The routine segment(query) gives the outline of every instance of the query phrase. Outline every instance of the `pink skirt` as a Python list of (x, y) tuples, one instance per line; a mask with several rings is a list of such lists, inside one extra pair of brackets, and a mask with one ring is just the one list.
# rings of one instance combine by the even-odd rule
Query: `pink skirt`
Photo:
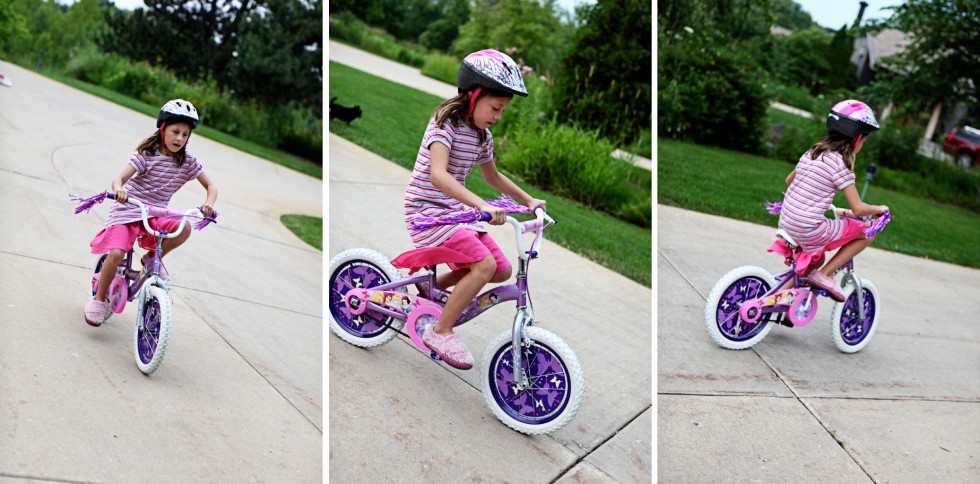
[[(863, 231), (867, 228), (867, 225), (857, 219), (847, 218), (842, 220), (844, 224), (844, 229), (841, 235), (816, 251), (808, 252), (798, 251), (794, 256), (796, 263), (795, 273), (800, 274), (804, 274), (811, 265), (817, 268), (822, 267), (825, 258), (824, 253), (837, 249), (854, 240), (865, 238)], [(786, 242), (782, 239), (778, 239), (769, 247), (768, 252), (772, 252), (780, 255), (786, 258), (793, 256)]]
[[(488, 233), (475, 231), (470, 229), (462, 229), (457, 231), (448, 239), (438, 246), (457, 251), (471, 257), (477, 261), (485, 259), (488, 255), (493, 255), (496, 265), (496, 274), (510, 268), (511, 264), (499, 247)], [(460, 264), (448, 263), (450, 269), (455, 270), (467, 268), (470, 264)]]
[[(143, 225), (142, 220), (128, 223), (115, 225), (105, 228), (96, 235), (90, 243), (92, 254), (103, 254), (115, 249), (122, 250), (128, 252), (138, 239), (140, 247), (146, 250), (155, 250), (155, 240)], [(172, 232), (178, 228), (180, 220), (171, 218), (154, 218), (149, 219), (148, 223), (153, 230)]]

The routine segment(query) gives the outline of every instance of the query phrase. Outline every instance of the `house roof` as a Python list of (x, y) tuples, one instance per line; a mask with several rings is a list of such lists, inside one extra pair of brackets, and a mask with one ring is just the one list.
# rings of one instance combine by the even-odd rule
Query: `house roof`
[(869, 33), (871, 48), (869, 54), (869, 61), (871, 69), (875, 69), (875, 65), (878, 59), (890, 56), (904, 51), (909, 42), (909, 35), (904, 32), (894, 29), (886, 28), (872, 36)]

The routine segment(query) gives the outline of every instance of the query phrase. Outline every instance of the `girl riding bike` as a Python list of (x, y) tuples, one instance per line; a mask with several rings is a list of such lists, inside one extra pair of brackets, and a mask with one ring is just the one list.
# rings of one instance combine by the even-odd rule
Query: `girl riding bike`
[[(532, 197), (497, 170), (494, 158), (493, 138), (488, 128), (498, 121), (514, 95), (527, 96), (520, 68), (509, 56), (494, 50), (483, 50), (469, 55), (462, 61), (457, 77), (458, 95), (445, 101), (436, 108), (423, 137), (413, 172), (404, 196), (405, 221), (415, 247), (441, 247), (454, 250), (470, 256), (474, 262), (466, 264), (451, 264), (452, 272), (440, 276), (435, 285), (440, 288), (455, 287), (433, 331), (426, 331), (424, 338), (425, 344), (451, 366), (461, 369), (470, 369), (474, 362), (472, 354), (453, 332), (454, 324), (467, 305), (488, 282), (503, 282), (509, 279), (512, 272), (510, 263), (493, 240), (479, 224), (456, 224), (417, 230), (412, 227), (417, 216), (436, 217), (463, 211), (470, 206), (493, 216), (489, 222), (494, 225), (504, 224), (506, 218), (504, 210), (491, 205), (465, 187), (465, 179), (475, 165), (479, 166), (484, 177), (490, 186), (524, 203), (533, 212), (538, 207), (544, 208), (546, 202)], [(420, 292), (427, 294), (432, 288), (419, 287)]]
[[(189, 137), (198, 123), (198, 113), (192, 103), (179, 99), (174, 99), (166, 103), (159, 112), (155, 132), (140, 143), (124, 169), (112, 182), (112, 190), (117, 203), (112, 205), (103, 230), (98, 233), (90, 243), (93, 254), (108, 254), (102, 265), (96, 294), (85, 306), (85, 321), (92, 326), (100, 326), (111, 316), (112, 311), (106, 295), (118, 267), (138, 239), (143, 249), (153, 252), (155, 240), (142, 224), (142, 213), (137, 206), (125, 203), (130, 194), (140, 200), (158, 207), (166, 208), (175, 192), (189, 181), (197, 179), (208, 193), (201, 210), (205, 216), (211, 217), (218, 191), (194, 156), (186, 150)], [(152, 229), (174, 233), (181, 222), (172, 218), (154, 218), (148, 222)], [(191, 229), (185, 226), (178, 237), (165, 240), (162, 246), (161, 257), (185, 242), (190, 235)], [(144, 266), (152, 255), (149, 251), (141, 260)]]
[[(889, 210), (885, 205), (870, 205), (862, 201), (855, 186), (855, 157), (861, 150), (869, 134), (880, 129), (873, 112), (865, 103), (854, 100), (846, 100), (833, 105), (827, 118), (828, 136), (814, 144), (800, 159), (796, 167), (786, 179), (788, 187), (782, 203), (778, 227), (788, 233), (802, 249), (802, 254), (797, 259), (797, 273), (808, 276), (808, 284), (824, 290), (836, 301), (844, 301), (840, 287), (832, 278), (838, 268), (869, 246), (874, 237), (865, 237), (866, 224), (849, 217), (833, 221), (824, 215), (830, 206), (837, 191), (842, 191), (853, 214), (859, 217), (881, 214)], [(841, 248), (822, 268), (824, 252)], [(770, 251), (775, 251), (786, 242), (779, 240)]]

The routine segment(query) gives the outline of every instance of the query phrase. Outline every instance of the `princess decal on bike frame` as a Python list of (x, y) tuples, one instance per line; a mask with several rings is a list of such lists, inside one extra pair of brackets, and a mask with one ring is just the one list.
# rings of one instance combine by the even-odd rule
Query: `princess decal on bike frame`
[[(168, 206), (174, 193), (189, 181), (197, 179), (206, 190), (206, 199), (201, 209), (205, 216), (211, 217), (218, 190), (195, 157), (187, 151), (188, 141), (199, 120), (195, 107), (184, 99), (169, 100), (160, 110), (154, 133), (140, 143), (124, 169), (111, 183), (116, 202), (111, 207), (103, 228), (90, 242), (92, 254), (108, 254), (103, 264), (94, 298), (85, 305), (85, 321), (92, 326), (100, 326), (113, 314), (106, 296), (118, 266), (137, 240), (142, 248), (148, 251), (155, 250), (154, 239), (143, 226), (141, 211), (137, 206), (125, 203), (129, 195), (148, 204), (163, 208)], [(184, 243), (191, 234), (188, 222), (177, 237), (163, 241), (161, 257)], [(180, 221), (172, 218), (152, 218), (149, 222), (152, 229), (171, 233), (177, 231)], [(148, 252), (141, 260), (144, 266), (152, 253)]]
[[(457, 77), (458, 95), (441, 103), (435, 110), (424, 134), (412, 175), (404, 196), (405, 222), (415, 247), (444, 247), (470, 256), (475, 262), (467, 264), (450, 264), (451, 272), (440, 275), (435, 285), (443, 289), (455, 286), (433, 331), (427, 331), (424, 336), (424, 343), (447, 363), (459, 369), (470, 369), (475, 361), (469, 350), (453, 332), (454, 323), (469, 303), (488, 282), (504, 282), (512, 276), (511, 264), (480, 223), (445, 225), (417, 230), (412, 227), (418, 216), (438, 217), (463, 211), (469, 206), (491, 215), (490, 224), (499, 225), (506, 221), (505, 211), (488, 203), (465, 187), (465, 179), (474, 166), (479, 166), (484, 177), (491, 187), (527, 205), (532, 213), (537, 206), (544, 208), (546, 202), (532, 197), (497, 170), (494, 158), (493, 138), (488, 128), (498, 121), (514, 95), (527, 96), (520, 68), (509, 56), (495, 50), (483, 50), (469, 55), (462, 61)], [(419, 287), (424, 295), (432, 288)]]
[[(874, 113), (865, 103), (854, 100), (846, 100), (833, 105), (827, 119), (828, 136), (814, 144), (800, 159), (796, 167), (786, 179), (788, 187), (782, 203), (778, 227), (786, 231), (801, 248), (803, 253), (797, 258), (797, 273), (808, 276), (809, 285), (825, 290), (835, 301), (844, 301), (844, 296), (833, 277), (838, 268), (869, 246), (874, 237), (865, 237), (866, 224), (849, 217), (837, 220), (828, 219), (824, 214), (830, 206), (837, 191), (841, 190), (853, 214), (859, 217), (881, 214), (889, 210), (887, 206), (866, 204), (862, 201), (855, 186), (854, 168), (856, 155), (860, 152), (869, 134), (879, 129)], [(822, 268), (824, 253), (841, 248)], [(770, 251), (786, 251), (781, 240), (776, 242)]]

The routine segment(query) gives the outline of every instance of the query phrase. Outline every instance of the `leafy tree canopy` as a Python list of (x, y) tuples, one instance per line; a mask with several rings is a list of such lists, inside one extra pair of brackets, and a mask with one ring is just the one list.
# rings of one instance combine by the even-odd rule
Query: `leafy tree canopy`
[(903, 4), (888, 8), (894, 11), (891, 17), (882, 21), (872, 21), (868, 27), (872, 32), (891, 27), (908, 33), (908, 44), (903, 52), (880, 60), (880, 65), (888, 71), (882, 75), (881, 69), (870, 89), (873, 95), (896, 102), (903, 110), (918, 111), (938, 100), (964, 102), (972, 112), (977, 110), (980, 93), (980, 30), (980, 2), (976, 0), (906, 0)]
[(492, 48), (502, 51), (516, 47), (515, 61), (523, 61), (540, 72), (556, 72), (562, 47), (568, 44), (573, 31), (570, 23), (562, 21), (568, 14), (558, 8), (555, 0), (474, 0), (471, 12), (472, 16), (471, 21), (460, 27), (460, 34), (452, 49), (454, 54), (464, 56), (475, 51)]

